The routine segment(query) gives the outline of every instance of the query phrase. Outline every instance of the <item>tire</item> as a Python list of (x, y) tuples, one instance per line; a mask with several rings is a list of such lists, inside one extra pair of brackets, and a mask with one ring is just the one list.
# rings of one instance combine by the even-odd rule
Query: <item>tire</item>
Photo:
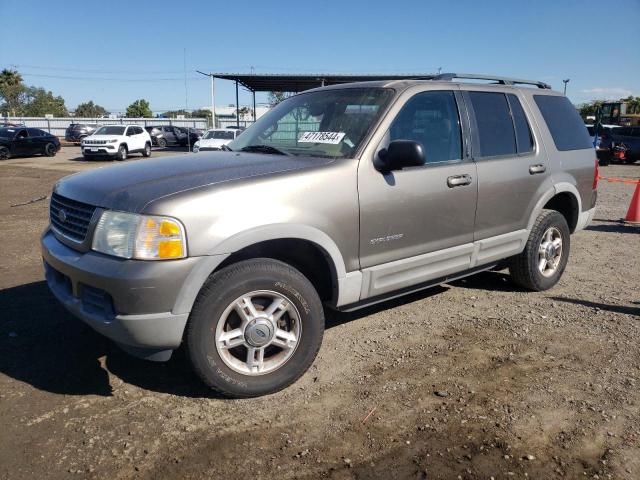
[[(521, 254), (511, 258), (509, 262), (509, 269), (512, 280), (518, 285), (531, 291), (542, 291), (552, 288), (559, 280), (566, 266), (570, 252), (570, 233), (568, 225), (563, 215), (554, 210), (543, 210), (537, 218), (531, 231), (524, 250)], [(559, 257), (556, 241), (559, 236), (560, 246)], [(554, 247), (550, 248), (549, 239), (553, 239)], [(542, 263), (543, 258), (547, 263)]]
[(118, 149), (118, 152), (116, 156), (116, 160), (121, 161), (123, 161), (127, 159), (128, 153), (126, 145), (120, 145)]
[(159, 149), (160, 148), (166, 148), (167, 146), (167, 140), (163, 138), (159, 138), (157, 141)]
[(145, 157), (150, 157), (151, 155), (151, 147), (150, 143), (147, 142), (142, 152), (142, 155)]
[[(233, 264), (213, 274), (200, 291), (189, 318), (186, 337), (187, 351), (193, 368), (207, 386), (226, 397), (245, 398), (274, 393), (292, 384), (308, 369), (314, 360), (321, 345), (324, 329), (324, 315), (320, 298), (310, 281), (296, 269), (282, 262), (264, 258), (258, 258)], [(274, 305), (277, 298), (283, 301), (272, 316), (260, 315)], [(220, 336), (231, 331), (241, 332), (236, 336), (225, 341), (236, 346), (230, 348)], [(264, 342), (262, 347), (256, 348), (260, 343), (252, 343), (253, 339)], [(246, 305), (253, 305), (255, 315), (251, 315), (251, 309)], [(282, 316), (273, 324), (274, 315)], [(261, 363), (258, 350), (263, 350)], [(276, 345), (287, 344), (286, 348)]]
[(50, 142), (45, 145), (43, 150), (43, 154), (48, 157), (52, 157), (56, 155), (56, 150), (57, 152), (55, 145)]
[(0, 146), (0, 160), (6, 160), (10, 158), (11, 156), (10, 151), (8, 148)]

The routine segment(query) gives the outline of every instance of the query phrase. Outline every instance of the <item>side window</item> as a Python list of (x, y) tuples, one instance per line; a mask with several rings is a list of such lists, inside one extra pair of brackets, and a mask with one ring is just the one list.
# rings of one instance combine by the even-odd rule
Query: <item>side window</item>
[(475, 116), (480, 146), (480, 157), (485, 157), (517, 154), (517, 149), (514, 128), (514, 124), (511, 117), (509, 105), (503, 93), (468, 91)]
[(18, 131), (15, 138), (18, 139), (24, 139), (28, 138), (28, 134), (26, 129), (22, 129)]
[(143, 129), (141, 127), (137, 126), (136, 128), (135, 126), (135, 132), (138, 136), (138, 134), (142, 134), (143, 133)]
[(533, 139), (530, 127), (524, 111), (520, 102), (516, 95), (512, 94), (507, 94), (507, 96), (511, 109), (516, 136), (517, 152), (520, 154), (531, 152), (533, 149)]
[(545, 121), (550, 132), (557, 150), (562, 151), (585, 149), (592, 149), (593, 145), (582, 120), (576, 109), (566, 97), (551, 95), (533, 95), (534, 99)]
[(41, 130), (33, 128), (29, 128), (28, 131), (30, 137), (38, 137), (43, 136), (43, 132)]
[(394, 120), (389, 131), (390, 140), (412, 140), (422, 144), (428, 163), (432, 163), (462, 159), (462, 148), (461, 131), (457, 106), (453, 91), (430, 91), (417, 94), (408, 101)]
[(132, 136), (134, 133), (134, 128), (136, 127), (129, 126), (126, 131), (126, 136)]

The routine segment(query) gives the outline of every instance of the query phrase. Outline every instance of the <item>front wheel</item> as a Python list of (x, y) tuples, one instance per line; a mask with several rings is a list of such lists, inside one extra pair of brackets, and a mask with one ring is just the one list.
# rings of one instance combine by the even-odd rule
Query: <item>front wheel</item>
[(0, 160), (5, 160), (10, 158), (10, 150), (7, 148), (3, 146), (0, 146)]
[(324, 316), (320, 298), (310, 281), (296, 269), (282, 262), (270, 259), (253, 259), (234, 264), (212, 275), (200, 292), (190, 316), (187, 334), (187, 350), (194, 370), (209, 387), (226, 396), (238, 398), (258, 396), (276, 392), (295, 382), (311, 365), (321, 345), (324, 329)]
[(157, 141), (158, 147), (161, 148), (166, 148), (167, 146), (167, 140), (163, 138), (159, 138)]
[(510, 259), (509, 264), (510, 275), (515, 283), (527, 289), (535, 291), (542, 291), (553, 287), (559, 280), (567, 265), (570, 249), (570, 233), (568, 225), (563, 215), (553, 210), (543, 210), (537, 218), (531, 231), (524, 252)]
[(128, 154), (127, 149), (125, 145), (121, 145), (118, 150), (118, 152), (116, 156), (116, 160), (121, 161), (127, 160), (126, 159)]

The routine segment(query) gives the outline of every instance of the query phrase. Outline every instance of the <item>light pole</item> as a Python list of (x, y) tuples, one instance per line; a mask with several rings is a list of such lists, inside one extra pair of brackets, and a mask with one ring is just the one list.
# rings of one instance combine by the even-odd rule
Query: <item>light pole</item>
[(571, 79), (564, 79), (562, 80), (564, 84), (564, 91), (563, 93), (566, 97), (566, 93), (567, 85), (570, 80)]
[(209, 74), (199, 71), (196, 72), (206, 76), (209, 76), (211, 81), (211, 101), (212, 123), (212, 128), (216, 128), (215, 107), (215, 93), (214, 78), (213, 74)]

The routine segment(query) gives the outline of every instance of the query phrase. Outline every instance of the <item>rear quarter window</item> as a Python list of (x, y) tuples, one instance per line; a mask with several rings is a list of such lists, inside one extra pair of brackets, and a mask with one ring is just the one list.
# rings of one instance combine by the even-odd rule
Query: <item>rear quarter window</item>
[(575, 108), (567, 98), (562, 96), (538, 95), (533, 95), (534, 99), (545, 121), (550, 132), (557, 150), (562, 151), (589, 149), (593, 148), (590, 138), (582, 120)]

